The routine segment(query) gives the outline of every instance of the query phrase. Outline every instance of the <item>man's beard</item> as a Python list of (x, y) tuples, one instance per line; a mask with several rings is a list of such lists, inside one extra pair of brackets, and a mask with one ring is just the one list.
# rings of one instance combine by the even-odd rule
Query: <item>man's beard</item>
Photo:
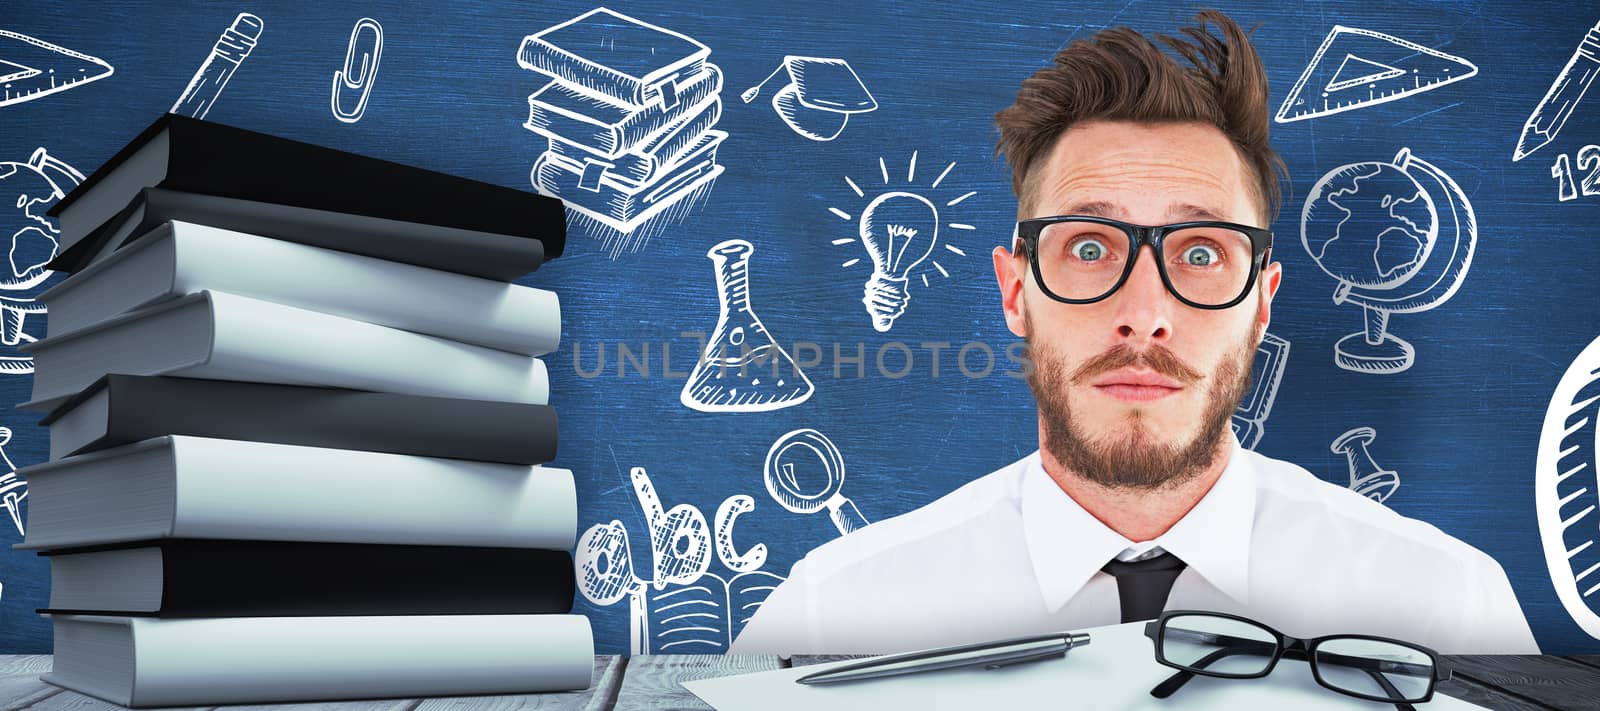
[(1054, 459), (1082, 478), (1112, 489), (1156, 490), (1185, 483), (1211, 466), (1218, 452), (1223, 430), (1251, 385), (1251, 365), (1262, 330), (1258, 322), (1249, 340), (1222, 358), (1209, 388), (1199, 430), (1191, 441), (1181, 446), (1156, 442), (1143, 413), (1136, 410), (1127, 420), (1111, 423), (1103, 440), (1092, 439), (1074, 422), (1068, 402), (1068, 387), (1089, 381), (1097, 375), (1125, 367), (1142, 365), (1187, 386), (1199, 381), (1202, 377), (1163, 346), (1153, 345), (1140, 354), (1122, 343), (1085, 362), (1069, 376), (1059, 354), (1040, 346), (1030, 337), (1034, 331), (1029, 323), (1025, 350), (1032, 365), (1027, 378), (1035, 397), (1044, 429), (1044, 446)]

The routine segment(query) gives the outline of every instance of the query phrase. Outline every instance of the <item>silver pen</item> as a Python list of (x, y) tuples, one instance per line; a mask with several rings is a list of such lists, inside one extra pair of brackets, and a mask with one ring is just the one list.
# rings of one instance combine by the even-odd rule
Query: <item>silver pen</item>
[(812, 685), (829, 684), (958, 668), (979, 666), (989, 669), (1052, 658), (1064, 657), (1070, 649), (1090, 644), (1090, 636), (1085, 633), (1062, 632), (880, 656), (810, 674), (796, 679), (797, 683)]

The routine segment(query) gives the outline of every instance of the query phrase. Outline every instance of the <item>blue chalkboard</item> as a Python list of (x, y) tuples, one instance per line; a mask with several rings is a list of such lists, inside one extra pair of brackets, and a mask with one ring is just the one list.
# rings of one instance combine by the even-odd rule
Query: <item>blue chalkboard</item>
[[(640, 101), (721, 105), (676, 139), (681, 165), (585, 170), (529, 102), (563, 68), (518, 62), (523, 41), (601, 7), (564, 1), (421, 5), (401, 2), (45, 3), (12, 0), (0, 9), (0, 183), (5, 196), (70, 189), (158, 115), (200, 91), (210, 120), (568, 199), (570, 235), (565, 255), (522, 281), (561, 294), (563, 345), (547, 358), (561, 428), (558, 464), (578, 473), (580, 565), (604, 563), (606, 583), (577, 596), (604, 653), (719, 651), (769, 587), (809, 550), (860, 525), (912, 510), (1037, 448), (1035, 409), (1001, 311), (988, 251), (1009, 239), (1016, 208), (1005, 163), (994, 157), (994, 113), (1012, 103), (1018, 84), (1070, 41), (1115, 25), (1172, 33), (1198, 10), (1155, 2), (1102, 4), (869, 1), (717, 4), (630, 1), (608, 9), (678, 39), (661, 47), (700, 56), (668, 91), (646, 87)], [(1572, 89), (1596, 63), (1575, 55), (1600, 16), (1595, 4), (1351, 1), (1299, 5), (1262, 1), (1217, 3), (1253, 34), (1272, 83), (1273, 141), (1291, 169), (1284, 210), (1273, 225), (1285, 273), (1252, 393), (1234, 424), (1246, 445), (1368, 494), (1487, 552), (1503, 565), (1542, 648), (1554, 654), (1600, 650), (1586, 551), (1552, 565), (1548, 551), (1576, 549), (1600, 533), (1593, 510), (1561, 529), (1596, 494), (1595, 380), (1600, 332), (1600, 193), (1600, 94)], [(30, 300), (59, 278), (38, 271), (42, 209), (2, 204), (16, 280), (0, 276), (7, 338), (0, 345), (0, 401), (28, 400), (28, 361), (15, 345), (45, 335), (45, 316)], [(1414, 181), (1433, 212), (1410, 216), (1416, 250), (1376, 255), (1369, 270), (1351, 240), (1329, 249), (1329, 198), (1371, 177)], [(0, 514), (0, 653), (48, 652), (46, 561), (8, 548), (23, 536)], [(874, 283), (868, 232), (894, 214), (938, 235), (927, 257)], [(706, 341), (778, 347), (747, 384), (714, 387), (693, 377)], [(20, 411), (0, 411), (10, 469), (46, 459), (46, 432)], [(721, 606), (709, 630), (673, 634), (668, 593)], [(1541, 114), (1553, 137), (1514, 161), (1525, 123)], [(189, 87), (229, 28), (255, 41), (226, 40), (206, 85)], [(684, 79), (711, 64), (721, 77), (715, 88)], [(576, 79), (576, 99), (620, 88)], [(1560, 123), (1545, 95), (1578, 99)], [(718, 333), (720, 298), (729, 298), (735, 321)], [(362, 70), (381, 36), (381, 62)]]

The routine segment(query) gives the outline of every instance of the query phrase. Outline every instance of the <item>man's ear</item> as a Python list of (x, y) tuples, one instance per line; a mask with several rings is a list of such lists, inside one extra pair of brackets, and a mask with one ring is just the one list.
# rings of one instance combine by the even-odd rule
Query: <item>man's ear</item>
[[(1003, 246), (996, 246), (991, 254), (1002, 299), (1002, 307), (1009, 330), (1018, 337), (1027, 337), (1023, 293), (1028, 272), (1027, 261)], [(1012, 246), (1017, 246), (1018, 242), (1014, 238)]]
[(1261, 330), (1264, 334), (1270, 324), (1271, 316), (1271, 304), (1280, 284), (1282, 272), (1281, 262), (1269, 262), (1262, 267), (1260, 278), (1260, 293), (1257, 318)]

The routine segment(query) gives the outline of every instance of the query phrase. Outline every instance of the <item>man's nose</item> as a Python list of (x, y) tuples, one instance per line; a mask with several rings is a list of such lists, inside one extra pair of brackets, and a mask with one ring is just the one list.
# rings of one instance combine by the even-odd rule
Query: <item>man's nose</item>
[(1159, 257), (1150, 246), (1144, 245), (1127, 280), (1113, 297), (1116, 310), (1114, 324), (1118, 338), (1140, 348), (1170, 339), (1172, 330), (1171, 316), (1174, 308), (1182, 305), (1163, 285), (1156, 261)]

